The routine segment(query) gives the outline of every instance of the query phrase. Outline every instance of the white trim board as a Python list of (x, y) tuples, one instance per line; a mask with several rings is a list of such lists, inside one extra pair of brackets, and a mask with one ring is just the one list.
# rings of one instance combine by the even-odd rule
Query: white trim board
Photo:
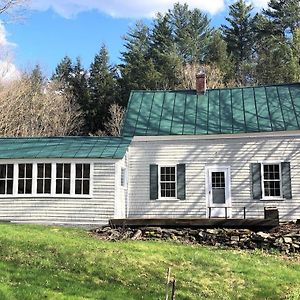
[(184, 140), (182, 141), (189, 140), (221, 140), (226, 139), (261, 138), (287, 138), (285, 137), (294, 138), (300, 138), (300, 130), (293, 131), (288, 131), (266, 132), (243, 133), (231, 134), (219, 134), (197, 135), (174, 135), (152, 136), (134, 136), (132, 140), (134, 142), (140, 142), (161, 141), (177, 141)]

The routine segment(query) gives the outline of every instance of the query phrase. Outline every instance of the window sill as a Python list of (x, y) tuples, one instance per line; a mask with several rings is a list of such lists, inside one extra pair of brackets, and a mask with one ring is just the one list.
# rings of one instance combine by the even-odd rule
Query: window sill
[(173, 202), (178, 201), (182, 201), (180, 199), (176, 198), (159, 198), (155, 200), (158, 201), (162, 201), (160, 202), (167, 201), (165, 202), (171, 201), (175, 201)]
[(260, 201), (283, 201), (286, 199), (282, 198), (264, 198), (260, 199)]
[(0, 200), (3, 199), (11, 199), (26, 198), (24, 199), (33, 198), (47, 198), (51, 199), (56, 198), (65, 198), (72, 199), (76, 198), (85, 199), (90, 199), (94, 197), (91, 195), (65, 195), (47, 194), (30, 194), (26, 195), (22, 194), (18, 195), (18, 194), (16, 195), (0, 195)]

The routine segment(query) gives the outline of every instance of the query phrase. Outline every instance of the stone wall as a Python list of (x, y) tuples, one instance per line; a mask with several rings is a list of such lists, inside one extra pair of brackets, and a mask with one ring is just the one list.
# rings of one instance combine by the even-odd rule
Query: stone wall
[(213, 246), (234, 248), (239, 249), (264, 249), (269, 251), (276, 250), (281, 252), (290, 253), (300, 252), (300, 226), (293, 223), (289, 223), (280, 226), (268, 232), (259, 231), (257, 232), (246, 229), (228, 229), (224, 228), (220, 229), (192, 229), (188, 228), (182, 229), (166, 229), (158, 227), (146, 227), (137, 229), (125, 228), (118, 228), (114, 229), (109, 227), (99, 228), (93, 231), (99, 239), (110, 240), (165, 240), (178, 241), (184, 243), (189, 243)]

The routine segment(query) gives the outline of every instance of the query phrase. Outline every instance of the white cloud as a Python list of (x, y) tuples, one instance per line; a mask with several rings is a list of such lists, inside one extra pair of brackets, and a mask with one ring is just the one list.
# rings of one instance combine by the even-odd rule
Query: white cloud
[(266, 8), (269, 1), (270, 0), (252, 0), (251, 2), (253, 3), (254, 7), (259, 8)]
[(46, 10), (51, 8), (56, 12), (64, 17), (68, 18), (76, 16), (78, 13), (86, 11), (95, 10), (102, 12), (114, 17), (133, 17), (135, 18), (150, 17), (154, 16), (158, 12), (162, 12), (166, 11), (173, 6), (175, 2), (186, 3), (192, 8), (198, 8), (213, 15), (223, 10), (224, 8), (224, 0), (150, 0), (84, 0), (86, 1), (78, 0), (47, 0), (43, 1), (39, 0), (31, 0), (31, 8), (38, 10)]
[(11, 42), (7, 39), (7, 33), (4, 24), (0, 22), (0, 81), (10, 81), (19, 78), (21, 73), (13, 63), (12, 60), (12, 56), (13, 48), (17, 45)]

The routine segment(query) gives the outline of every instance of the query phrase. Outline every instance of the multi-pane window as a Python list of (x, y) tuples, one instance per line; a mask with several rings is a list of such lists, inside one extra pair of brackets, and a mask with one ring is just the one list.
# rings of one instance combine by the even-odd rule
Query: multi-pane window
[(37, 165), (37, 193), (40, 194), (50, 194), (51, 192), (51, 173), (52, 167), (50, 163), (44, 164), (45, 163), (40, 163), (38, 164)]
[(33, 165), (31, 164), (19, 164), (18, 167), (18, 175), (19, 173), (18, 180), (18, 194), (32, 194), (32, 177)]
[(225, 172), (213, 172), (211, 173), (212, 179), (212, 200), (214, 204), (225, 204)]
[(170, 167), (160, 167), (160, 196), (163, 198), (175, 198), (176, 196), (176, 167), (168, 166)]
[(88, 164), (76, 164), (76, 169), (75, 188), (75, 194), (89, 194), (90, 188), (90, 165)]
[(0, 164), (0, 194), (13, 194), (13, 164)]
[(263, 164), (263, 178), (264, 196), (267, 197), (281, 197), (281, 187), (280, 168), (280, 164)]
[(71, 164), (67, 163), (59, 163), (57, 164), (56, 165), (56, 194), (70, 194), (71, 176)]

